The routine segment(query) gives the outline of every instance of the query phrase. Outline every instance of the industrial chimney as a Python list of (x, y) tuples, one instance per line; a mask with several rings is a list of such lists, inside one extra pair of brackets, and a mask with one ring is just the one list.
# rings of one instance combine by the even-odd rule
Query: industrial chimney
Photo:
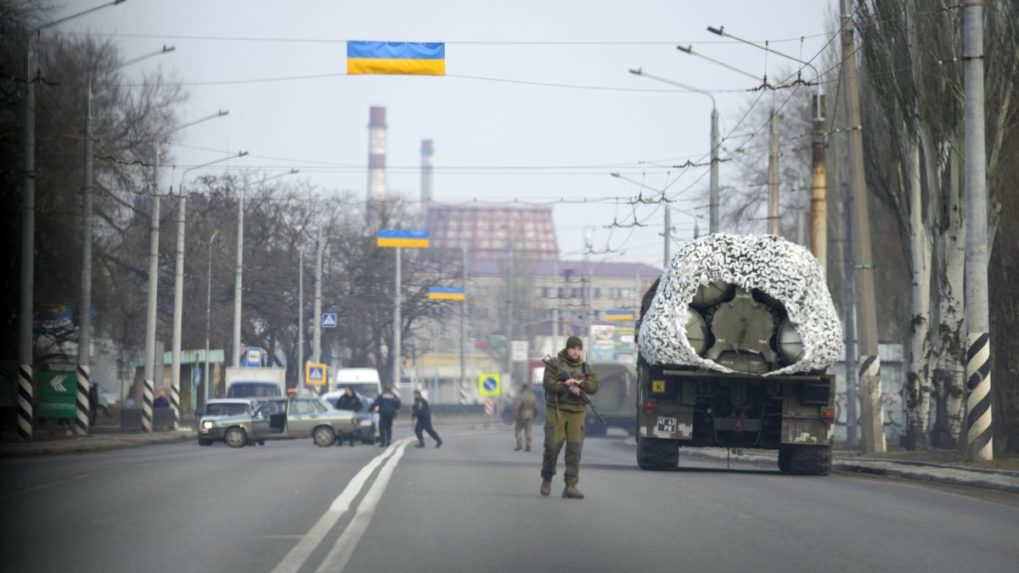
[(385, 168), (386, 164), (386, 131), (387, 127), (385, 117), (386, 108), (382, 106), (374, 106), (370, 108), (369, 141), (368, 200), (369, 204), (381, 202), (386, 198)]
[(420, 207), (422, 214), (426, 215), (428, 207), (432, 200), (433, 174), (433, 141), (429, 139), (422, 140), (421, 147), (421, 170)]

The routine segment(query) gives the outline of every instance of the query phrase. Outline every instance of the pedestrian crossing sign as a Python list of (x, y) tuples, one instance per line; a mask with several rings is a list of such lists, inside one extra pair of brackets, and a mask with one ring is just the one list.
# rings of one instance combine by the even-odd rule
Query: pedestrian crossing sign
[(501, 377), (499, 373), (481, 373), (478, 378), (478, 391), (481, 396), (492, 397), (498, 397), (501, 393)]
[(305, 376), (305, 381), (306, 385), (319, 386), (325, 385), (327, 380), (327, 365), (322, 363), (310, 363), (306, 363)]

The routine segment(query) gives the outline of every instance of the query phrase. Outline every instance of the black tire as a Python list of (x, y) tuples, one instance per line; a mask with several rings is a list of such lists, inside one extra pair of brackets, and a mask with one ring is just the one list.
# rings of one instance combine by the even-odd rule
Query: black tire
[(212, 445), (212, 440), (206, 439), (198, 439), (198, 442), (199, 446), (207, 447)]
[(672, 470), (678, 468), (679, 454), (679, 446), (675, 441), (650, 438), (645, 438), (637, 436), (637, 459), (638, 465), (641, 469), (658, 471), (665, 470)]
[(320, 447), (331, 447), (336, 441), (336, 435), (334, 429), (328, 426), (317, 426), (312, 433), (312, 437), (315, 444)]
[(779, 469), (784, 473), (796, 475), (806, 475), (825, 476), (830, 474), (832, 465), (831, 446), (803, 445), (782, 445), (779, 449)]
[(224, 434), (224, 440), (226, 444), (233, 448), (241, 448), (247, 445), (248, 440), (245, 431), (239, 427), (230, 427)]

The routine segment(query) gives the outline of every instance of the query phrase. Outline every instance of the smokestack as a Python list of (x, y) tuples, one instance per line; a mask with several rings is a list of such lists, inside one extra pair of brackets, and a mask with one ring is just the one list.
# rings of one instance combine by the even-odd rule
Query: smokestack
[(385, 172), (386, 156), (386, 131), (387, 127), (385, 119), (386, 108), (382, 106), (372, 106), (370, 110), (369, 137), (368, 204), (384, 201), (386, 194)]
[(426, 215), (428, 207), (432, 200), (433, 172), (433, 141), (429, 139), (421, 141), (421, 184), (420, 193), (421, 211)]

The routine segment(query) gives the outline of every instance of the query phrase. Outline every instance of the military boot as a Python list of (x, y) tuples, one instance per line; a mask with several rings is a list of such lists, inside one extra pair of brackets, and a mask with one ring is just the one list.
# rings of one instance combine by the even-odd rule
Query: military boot
[(585, 497), (583, 493), (578, 490), (575, 485), (567, 485), (564, 489), (562, 496), (563, 498), (572, 499), (582, 499)]
[(540, 492), (542, 496), (549, 496), (551, 491), (551, 487), (552, 481), (550, 478), (543, 478), (541, 486)]

